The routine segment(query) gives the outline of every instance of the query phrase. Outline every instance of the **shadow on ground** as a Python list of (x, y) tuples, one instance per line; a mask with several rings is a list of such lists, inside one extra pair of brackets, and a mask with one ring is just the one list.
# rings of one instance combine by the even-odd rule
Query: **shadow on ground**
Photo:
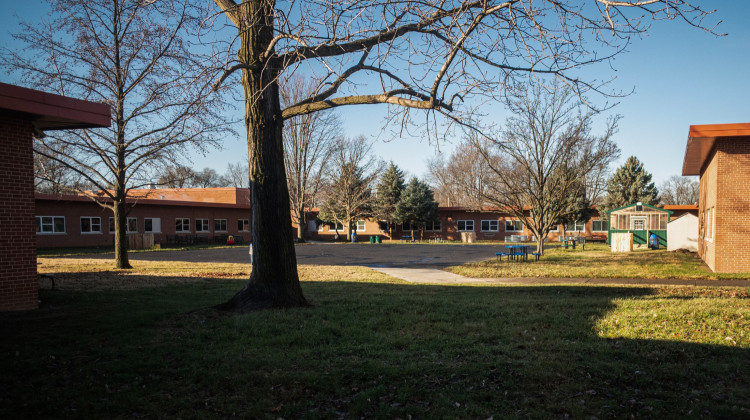
[(750, 416), (750, 352), (745, 348), (657, 340), (601, 338), (595, 329), (596, 321), (617, 309), (613, 302), (625, 299), (647, 299), (656, 293), (655, 289), (575, 286), (523, 287), (453, 287), (393, 284), (326, 282), (302, 283), (314, 308), (225, 316), (202, 309), (229, 298), (244, 282), (217, 279), (207, 282), (150, 289), (92, 292), (41, 291), (42, 306), (38, 311), (0, 314), (1, 352), (0, 417), (9, 418), (80, 417), (128, 417), (391, 418), (586, 417), (714, 417), (737, 418)]

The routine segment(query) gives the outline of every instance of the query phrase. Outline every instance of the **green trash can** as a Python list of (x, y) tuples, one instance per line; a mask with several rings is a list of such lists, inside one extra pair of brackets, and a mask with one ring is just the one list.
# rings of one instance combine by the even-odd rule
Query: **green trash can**
[(381, 237), (379, 236), (375, 236), (375, 242), (379, 244), (381, 243)]
[(370, 236), (369, 239), (369, 243), (374, 244), (375, 242), (375, 238), (372, 236)]

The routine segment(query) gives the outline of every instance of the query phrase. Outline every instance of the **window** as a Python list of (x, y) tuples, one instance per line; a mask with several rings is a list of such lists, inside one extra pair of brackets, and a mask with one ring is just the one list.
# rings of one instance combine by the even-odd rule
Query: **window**
[(603, 232), (608, 231), (608, 222), (605, 220), (593, 220), (592, 223), (592, 230), (595, 232)]
[(214, 222), (214, 232), (227, 232), (227, 219), (215, 219)]
[(238, 222), (238, 231), (241, 232), (248, 232), (249, 230), (249, 220), (247, 219), (239, 219)]
[(137, 233), (138, 229), (137, 218), (132, 218), (128, 217), (127, 220), (127, 232), (130, 233)]
[(458, 220), (457, 223), (458, 231), (474, 231), (474, 221), (472, 220)]
[(144, 218), (144, 232), (149, 233), (161, 233), (161, 231), (160, 218)]
[(506, 220), (505, 223), (505, 231), (508, 232), (519, 232), (523, 230), (523, 223), (519, 220)]
[(195, 226), (195, 231), (198, 232), (210, 232), (209, 225), (209, 219), (196, 219)]
[(646, 228), (646, 217), (631, 217), (631, 230), (645, 230)]
[(115, 225), (113, 216), (108, 218), (109, 229), (109, 233), (114, 233), (115, 229)]
[(481, 223), (481, 231), (484, 232), (495, 232), (499, 231), (499, 221), (497, 220), (482, 220)]
[(364, 220), (358, 220), (356, 223), (356, 230), (360, 232), (366, 230), (366, 221)]
[(559, 225), (551, 226), (548, 232), (551, 233), (555, 232), (559, 232)]
[(427, 222), (425, 230), (429, 232), (441, 231), (441, 223), (438, 219), (438, 221)]
[(567, 231), (572, 232), (580, 232), (585, 231), (585, 223), (581, 221), (576, 221), (578, 222), (569, 223), (566, 228)]
[(80, 222), (81, 234), (96, 233), (101, 233), (101, 217), (81, 217)]
[(36, 234), (62, 234), (66, 233), (65, 224), (65, 218), (61, 216), (36, 216)]
[(190, 232), (190, 219), (188, 218), (176, 218), (175, 232)]
[(412, 222), (403, 222), (402, 227), (402, 231), (405, 231), (418, 230), (417, 224)]

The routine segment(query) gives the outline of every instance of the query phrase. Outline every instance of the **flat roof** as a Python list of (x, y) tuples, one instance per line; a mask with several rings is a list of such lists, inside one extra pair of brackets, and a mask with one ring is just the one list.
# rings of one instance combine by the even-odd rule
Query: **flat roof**
[(43, 130), (69, 129), (103, 127), (109, 127), (111, 123), (111, 107), (107, 104), (81, 100), (21, 87), (0, 82), (0, 110), (5, 110), (30, 114), (37, 128)]
[(699, 175), (709, 156), (717, 139), (728, 139), (735, 138), (750, 137), (750, 123), (735, 123), (727, 124), (690, 125), (683, 165), (682, 176), (694, 175)]

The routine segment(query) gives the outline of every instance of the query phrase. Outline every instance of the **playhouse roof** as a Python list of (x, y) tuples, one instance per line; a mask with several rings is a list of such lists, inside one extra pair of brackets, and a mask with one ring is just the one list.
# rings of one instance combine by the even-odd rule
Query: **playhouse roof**
[[(652, 209), (657, 211), (664, 212), (669, 214), (673, 214), (673, 211), (662, 208), (644, 203), (640, 204), (644, 207)], [(633, 203), (624, 206), (607, 211), (608, 215), (614, 212), (632, 207), (634, 207), (638, 205), (638, 203)]]

